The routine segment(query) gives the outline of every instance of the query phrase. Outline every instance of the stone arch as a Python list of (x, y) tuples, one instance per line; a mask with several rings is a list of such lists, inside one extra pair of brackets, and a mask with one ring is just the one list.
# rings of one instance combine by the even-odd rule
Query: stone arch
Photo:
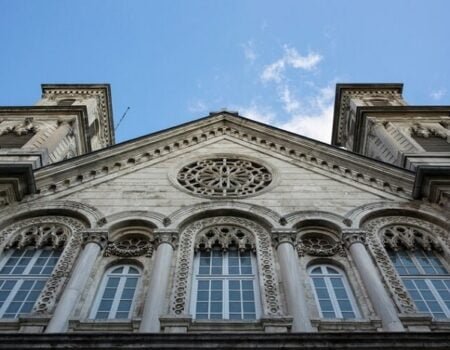
[(13, 223), (26, 218), (42, 216), (51, 216), (51, 215), (72, 217), (84, 223), (87, 228), (96, 228), (101, 223), (103, 215), (97, 208), (83, 203), (72, 201), (53, 201), (51, 202), (46, 202), (37, 204), (34, 202), (23, 203), (18, 206), (13, 208), (9, 208), (2, 213), (2, 217), (0, 227), (5, 227)]
[(163, 223), (165, 216), (159, 213), (150, 211), (124, 211), (122, 212), (118, 212), (104, 217), (104, 223), (103, 228), (107, 229), (110, 231), (126, 226), (140, 226), (152, 228), (152, 229), (165, 227)]
[(337, 214), (332, 213), (323, 211), (296, 211), (289, 214), (283, 217), (286, 221), (286, 226), (294, 228), (300, 227), (306, 224), (309, 225), (315, 222), (317, 226), (321, 226), (330, 228), (334, 230), (338, 233), (347, 227), (345, 223), (345, 218)]
[(191, 222), (201, 218), (226, 214), (241, 216), (244, 216), (253, 220), (257, 221), (262, 225), (268, 228), (279, 226), (282, 218), (279, 214), (274, 211), (262, 206), (242, 202), (232, 201), (209, 201), (184, 207), (170, 214), (165, 220), (167, 224), (168, 228), (180, 228), (185, 226)]
[(267, 316), (277, 316), (281, 315), (281, 305), (275, 269), (275, 263), (270, 234), (264, 227), (257, 223), (248, 219), (240, 217), (224, 216), (217, 216), (200, 219), (186, 226), (180, 234), (178, 255), (175, 270), (175, 276), (174, 285), (171, 298), (170, 313), (177, 315), (183, 315), (188, 313), (189, 298), (189, 294), (191, 290), (191, 280), (193, 265), (195, 240), (198, 234), (205, 229), (217, 225), (232, 225), (241, 227), (251, 232), (255, 237), (258, 267), (260, 279), (261, 299), (264, 314)]
[(375, 202), (355, 208), (348, 212), (345, 216), (346, 220), (350, 223), (351, 228), (358, 228), (363, 226), (367, 221), (377, 217), (393, 215), (402, 215), (421, 218), (426, 221), (428, 221), (447, 229), (448, 231), (450, 228), (450, 224), (449, 219), (441, 212), (432, 207), (422, 203), (418, 203), (404, 202), (400, 203), (392, 202)]
[[(386, 251), (385, 245), (399, 244), (395, 241), (386, 241), (385, 237), (381, 237), (384, 228), (400, 225), (406, 227), (414, 227), (419, 229), (427, 237), (419, 244), (423, 246), (435, 247), (440, 250), (440, 242), (449, 249), (450, 236), (447, 230), (431, 221), (426, 220), (414, 211), (397, 210), (395, 211), (378, 211), (377, 214), (386, 214), (384, 215), (374, 215), (362, 223), (362, 228), (367, 232), (366, 239), (366, 243), (371, 254), (375, 260), (383, 278), (395, 301), (401, 312), (408, 313), (416, 313), (416, 308), (394, 267)], [(406, 248), (411, 247), (415, 244), (415, 237), (404, 237), (402, 243)]]
[[(81, 232), (86, 229), (87, 223), (74, 218), (60, 215), (44, 215), (34, 217), (17, 221), (2, 229), (0, 233), (0, 250), (16, 247), (20, 249), (28, 245), (32, 245), (37, 248), (41, 247), (45, 244), (51, 243), (54, 249), (62, 249), (62, 252), (56, 265), (51, 275), (47, 281), (31, 313), (44, 315), (50, 314), (55, 304), (58, 295), (68, 279), (70, 275), (70, 271), (77, 257), (82, 245), (82, 237)], [(55, 232), (49, 232), (49, 230), (57, 230), (61, 229), (64, 237), (56, 237)]]

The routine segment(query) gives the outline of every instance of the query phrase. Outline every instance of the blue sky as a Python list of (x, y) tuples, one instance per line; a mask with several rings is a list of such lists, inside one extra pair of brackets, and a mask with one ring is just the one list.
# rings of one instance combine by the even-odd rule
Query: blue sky
[(201, 117), (223, 108), (239, 111), (242, 115), (329, 142), (335, 82), (404, 82), (404, 96), (410, 104), (450, 104), (450, 27), (448, 23), (450, 0), (351, 1), (347, 0), (275, 1), (250, 0), (208, 1), (126, 1), (0, 0), (0, 105), (33, 105), (40, 97), (40, 83), (111, 83), (114, 114), (116, 124), (129, 105), (130, 109), (127, 116), (116, 132), (117, 143), (126, 140)]

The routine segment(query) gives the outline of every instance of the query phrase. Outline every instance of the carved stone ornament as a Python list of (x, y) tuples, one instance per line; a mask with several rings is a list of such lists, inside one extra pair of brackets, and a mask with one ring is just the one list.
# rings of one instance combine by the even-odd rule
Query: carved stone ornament
[(201, 250), (211, 250), (213, 246), (218, 246), (225, 251), (231, 247), (235, 247), (242, 251), (248, 250), (255, 251), (256, 247), (254, 236), (247, 230), (233, 225), (217, 225), (209, 228), (199, 233), (196, 238), (194, 247), (196, 251)]
[(428, 138), (433, 136), (448, 140), (447, 139), (450, 137), (450, 132), (442, 125), (438, 123), (432, 124), (427, 124), (415, 123), (411, 128), (411, 134), (417, 137)]
[[(398, 306), (403, 313), (417, 313), (416, 308), (394, 267), (385, 249), (385, 245), (393, 248), (401, 246), (413, 246), (416, 244), (428, 246), (436, 246), (438, 236), (450, 249), (449, 240), (449, 234), (440, 227), (429, 222), (416, 218), (401, 216), (387, 216), (374, 219), (364, 224), (364, 228), (367, 230), (367, 237), (366, 241), (369, 249), (377, 264), (386, 283)], [(425, 236), (416, 236), (413, 232), (419, 232)], [(396, 228), (405, 228), (404, 233), (398, 231)], [(388, 232), (388, 236), (384, 235)], [(416, 237), (420, 238), (417, 241)]]
[(264, 314), (268, 316), (272, 316), (281, 315), (280, 297), (276, 275), (273, 252), (269, 233), (256, 223), (243, 218), (231, 217), (214, 217), (197, 221), (188, 226), (181, 234), (179, 244), (179, 252), (176, 264), (174, 286), (171, 298), (170, 313), (176, 315), (184, 315), (188, 313), (188, 300), (191, 286), (194, 252), (198, 235), (204, 232), (210, 232), (211, 228), (226, 228), (235, 227), (231, 232), (236, 233), (240, 231), (245, 234), (245, 238), (251, 233), (254, 237), (259, 275), (262, 288), (261, 292), (261, 296)]
[(405, 225), (391, 225), (383, 228), (380, 232), (380, 238), (385, 247), (395, 250), (403, 249), (414, 250), (419, 247), (427, 251), (434, 249), (438, 251), (442, 251), (442, 247), (438, 240), (429, 233), (417, 227)]
[[(56, 299), (69, 277), (76, 258), (80, 250), (82, 243), (82, 235), (79, 233), (84, 230), (85, 226), (77, 220), (63, 216), (43, 216), (20, 221), (9, 226), (0, 232), (0, 246), (2, 251), (9, 242), (21, 242), (21, 238), (15, 239), (16, 235), (19, 237), (24, 237), (23, 232), (43, 232), (35, 234), (36, 238), (47, 237), (47, 239), (43, 238), (42, 242), (52, 242), (52, 244), (56, 244), (55, 248), (63, 249), (62, 253), (51, 275), (47, 281), (32, 311), (33, 314), (50, 314), (55, 304)], [(50, 230), (44, 230), (45, 227), (50, 227)], [(67, 238), (62, 238), (67, 232)], [(60, 226), (63, 231), (58, 231)], [(31, 230), (31, 226), (36, 228)]]
[(19, 136), (31, 134), (35, 134), (38, 130), (37, 126), (33, 124), (32, 119), (27, 117), (24, 121), (20, 121), (16, 120), (12, 121), (4, 121), (0, 122), (0, 135), (13, 134)]
[(131, 235), (126, 235), (113, 242), (109, 243), (105, 251), (104, 256), (131, 257), (136, 257), (140, 256), (151, 257), (153, 253), (153, 243), (146, 236), (142, 235), (137, 235), (129, 234)]
[(296, 239), (296, 244), (297, 252), (300, 257), (304, 256), (306, 254), (311, 256), (326, 257), (333, 256), (337, 254), (341, 256), (345, 256), (345, 251), (343, 248), (341, 243), (333, 240), (332, 238), (322, 234), (307, 234)]
[(56, 223), (42, 223), (40, 224), (33, 224), (18, 231), (10, 238), (5, 246), (5, 249), (12, 249), (10, 248), (22, 249), (28, 246), (33, 247), (37, 249), (45, 247), (51, 247), (55, 249), (62, 248), (68, 240), (70, 236), (70, 231), (66, 226)]
[(344, 231), (342, 234), (342, 239), (344, 243), (347, 248), (350, 248), (350, 246), (356, 243), (366, 244), (366, 237), (367, 233), (363, 230), (352, 230), (350, 231)]
[(108, 232), (106, 231), (93, 230), (90, 230), (82, 232), (83, 240), (83, 245), (85, 245), (89, 243), (94, 243), (100, 246), (101, 250), (102, 249), (106, 246), (108, 239)]
[(200, 160), (185, 166), (178, 172), (177, 179), (180, 185), (192, 193), (198, 195), (215, 198), (236, 198), (254, 194), (266, 188), (272, 181), (272, 175), (265, 166), (249, 160), (222, 157)]

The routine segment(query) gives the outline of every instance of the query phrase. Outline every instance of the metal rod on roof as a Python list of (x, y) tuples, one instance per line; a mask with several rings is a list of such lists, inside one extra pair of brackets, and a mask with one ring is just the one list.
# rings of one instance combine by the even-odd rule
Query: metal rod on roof
[(125, 117), (127, 113), (130, 108), (131, 107), (127, 107), (121, 118), (116, 126), (114, 130), (116, 131)]

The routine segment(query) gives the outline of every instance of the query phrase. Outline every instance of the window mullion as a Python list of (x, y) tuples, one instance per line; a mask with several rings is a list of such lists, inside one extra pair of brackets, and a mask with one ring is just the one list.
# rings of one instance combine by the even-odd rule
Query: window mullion
[(121, 299), (122, 294), (127, 277), (122, 275), (120, 278), (119, 283), (116, 290), (110, 312), (109, 313), (109, 319), (114, 318), (115, 318), (119, 303)]
[(335, 313), (337, 318), (343, 318), (337, 299), (334, 288), (332, 285), (330, 276), (328, 276), (324, 275), (325, 284), (326, 284), (330, 297), (334, 310)]
[(222, 256), (223, 265), (223, 269), (222, 273), (223, 277), (223, 291), (222, 300), (223, 318), (225, 319), (229, 319), (229, 284), (230, 276), (228, 272), (229, 272), (229, 262), (228, 260), (229, 256), (228, 252), (224, 252)]
[(22, 278), (13, 278), (17, 281), (16, 282), (14, 286), (10, 292), (1, 309), (0, 310), (0, 316), (3, 316), (13, 299), (16, 294), (24, 282), (26, 280)]
[(449, 311), (445, 303), (442, 299), (440, 295), (435, 288), (435, 287), (431, 281), (431, 279), (424, 279), (425, 282), (441, 308), (447, 317), (449, 317)]

